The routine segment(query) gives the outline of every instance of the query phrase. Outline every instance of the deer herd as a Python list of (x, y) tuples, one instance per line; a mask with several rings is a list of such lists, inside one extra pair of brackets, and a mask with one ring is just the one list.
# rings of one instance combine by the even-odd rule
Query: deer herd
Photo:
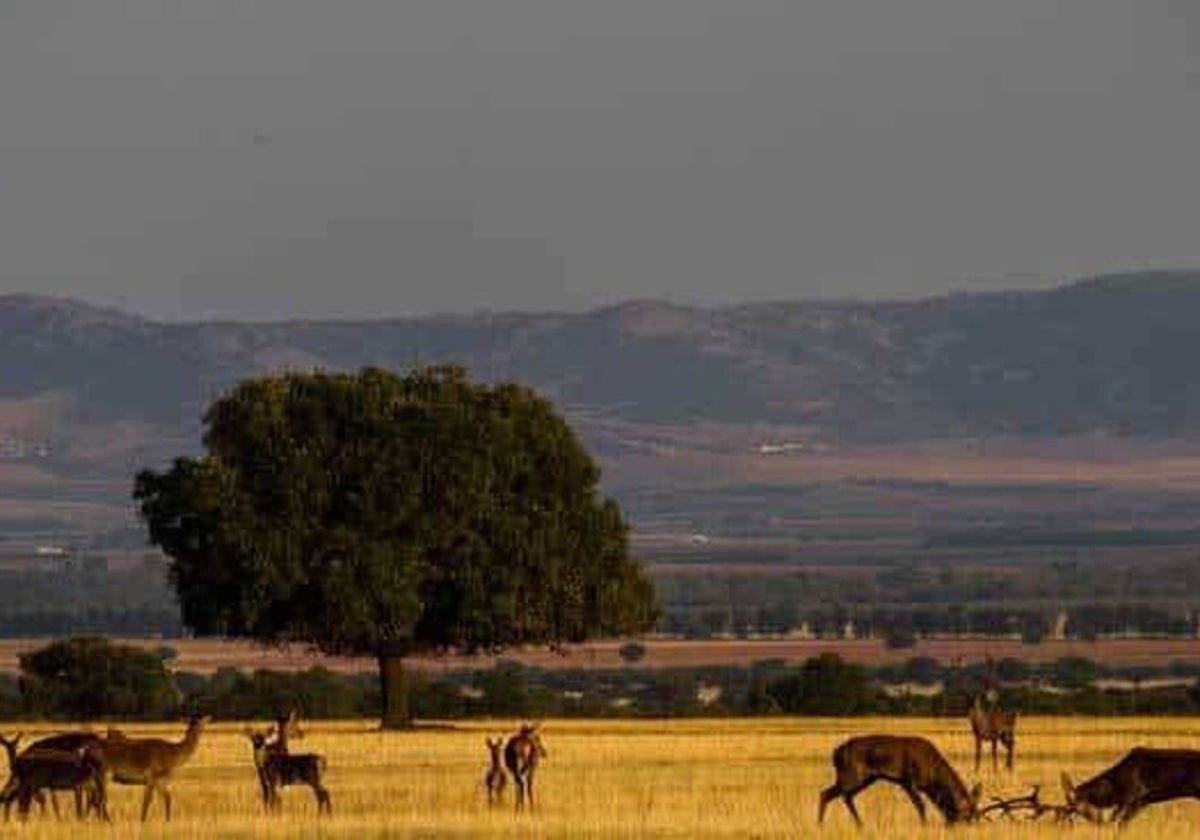
[[(856, 824), (862, 825), (854, 797), (880, 780), (900, 786), (924, 823), (927, 799), (949, 824), (977, 821), (991, 814), (1038, 819), (1048, 814), (1063, 823), (1077, 818), (1124, 825), (1146, 806), (1180, 798), (1200, 798), (1200, 750), (1134, 748), (1112, 767), (1077, 785), (1063, 772), (1061, 780), (1066, 803), (1059, 805), (1042, 802), (1037, 786), (1027, 795), (1013, 798), (992, 797), (990, 804), (981, 805), (982, 785), (969, 788), (936, 746), (924, 737), (877, 734), (848, 738), (831, 753), (836, 780), (819, 795), (817, 822), (822, 824), (828, 804), (840, 798)], [(177, 770), (193, 756), (208, 718), (193, 715), (181, 740), (130, 737), (112, 726), (104, 736), (86, 730), (39, 738), (20, 752), (21, 733), (0, 740), (9, 760), (10, 777), (0, 794), (6, 820), (14, 801), (23, 820), (36, 802), (44, 814), (47, 802), (59, 816), (55, 791), (72, 791), (77, 817), (108, 820), (107, 791), (109, 783), (144, 787), (140, 819), (147, 820), (156, 795), (162, 802), (165, 819), (171, 819), (170, 783)], [(324, 782), (326, 760), (317, 753), (291, 753), (288, 740), (301, 734), (294, 710), (263, 731), (246, 726), (263, 807), (270, 814), (281, 810), (280, 788), (299, 784), (311, 788), (319, 814), (332, 814), (332, 801)], [(482, 780), (489, 806), (500, 803), (511, 775), (517, 810), (534, 806), (534, 775), (541, 759), (547, 757), (538, 725), (524, 724), (508, 738), (485, 738), (490, 758)], [(979, 771), (983, 742), (991, 742), (993, 770), (998, 770), (997, 745), (1005, 746), (1007, 770), (1014, 768), (1016, 713), (1001, 709), (995, 697), (976, 696), (967, 715), (975, 742), (975, 771)]]

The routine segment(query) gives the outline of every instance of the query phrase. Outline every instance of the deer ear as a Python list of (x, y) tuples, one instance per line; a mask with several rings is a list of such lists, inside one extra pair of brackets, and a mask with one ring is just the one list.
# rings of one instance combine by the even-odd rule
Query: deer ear
[(1075, 788), (1068, 774), (1065, 771), (1061, 773), (1061, 782), (1065, 797), (1068, 805), (1073, 805), (1076, 797)]

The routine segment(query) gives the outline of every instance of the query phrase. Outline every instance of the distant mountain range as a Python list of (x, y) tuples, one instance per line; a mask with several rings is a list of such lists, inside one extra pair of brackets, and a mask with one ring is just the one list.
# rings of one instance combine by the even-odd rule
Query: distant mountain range
[(160, 323), (67, 300), (28, 295), (0, 296), (0, 464), (24, 461), (57, 465), (60, 473), (124, 479), (136, 465), (199, 447), (200, 419), (208, 401), (241, 377), (284, 368), (354, 369), (367, 364), (399, 369), (419, 361), (457, 361), (485, 380), (519, 379), (537, 387), (563, 408), (604, 456), (619, 459), (629, 430), (709, 424), (787, 430), (807, 444), (841, 447), (955, 438), (1101, 435), (1200, 439), (1200, 272), (1171, 272), (1098, 277), (1048, 292), (959, 294), (913, 302), (785, 302), (704, 309), (643, 300), (582, 313), (501, 313), (373, 321), (331, 321)]

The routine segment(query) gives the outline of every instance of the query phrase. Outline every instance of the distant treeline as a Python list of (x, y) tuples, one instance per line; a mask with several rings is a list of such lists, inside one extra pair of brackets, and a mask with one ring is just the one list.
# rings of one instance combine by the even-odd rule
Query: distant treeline
[(933, 634), (1017, 635), (1031, 643), (1048, 636), (1062, 615), (1066, 616), (1065, 633), (1068, 638), (1093, 639), (1104, 635), (1195, 636), (1200, 610), (1200, 564), (1192, 560), (1148, 561), (1138, 566), (1049, 560), (1029, 565), (990, 566), (902, 563), (873, 569), (848, 566), (835, 570), (781, 570), (776, 574), (745, 574), (733, 571), (658, 576), (655, 581), (662, 612), (659, 630), (689, 638), (788, 632), (804, 627), (817, 636), (841, 636), (848, 622), (854, 623), (856, 633), (897, 640)]
[[(490, 669), (413, 676), (411, 703), (416, 718), (455, 719), (478, 717), (644, 717), (734, 715), (963, 715), (974, 695), (987, 687), (999, 690), (1003, 705), (1022, 711), (1050, 714), (1192, 714), (1200, 712), (1200, 667), (1176, 664), (1155, 668), (1113, 669), (1088, 659), (1069, 657), (1039, 666), (1008, 658), (986, 666), (946, 667), (931, 659), (915, 658), (903, 664), (871, 669), (846, 663), (831, 653), (794, 665), (772, 660), (739, 667), (644, 670), (631, 667), (611, 669), (540, 669), (505, 660)], [(339, 675), (321, 668), (295, 673), (222, 669), (211, 675), (171, 672), (172, 649), (150, 651), (114, 644), (98, 636), (66, 639), (21, 657), (21, 677), (0, 680), (0, 717), (71, 720), (171, 719), (184, 710), (205, 712), (221, 719), (267, 719), (293, 708), (308, 718), (371, 718), (380, 715), (381, 698), (375, 675)], [(1128, 680), (1129, 688), (1102, 690), (1096, 682), (1103, 678)]]

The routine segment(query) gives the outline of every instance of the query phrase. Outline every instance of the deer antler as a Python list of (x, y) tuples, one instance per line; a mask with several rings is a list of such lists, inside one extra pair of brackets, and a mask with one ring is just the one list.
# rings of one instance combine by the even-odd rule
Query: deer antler
[(1054, 814), (1059, 822), (1069, 819), (1073, 814), (1073, 810), (1067, 806), (1054, 805), (1041, 802), (1040, 797), (1040, 786), (1035, 785), (1029, 794), (1023, 796), (1008, 798), (992, 797), (992, 804), (986, 806), (978, 811), (977, 816), (983, 817), (990, 813), (997, 812), (1008, 819), (1015, 819), (1018, 814), (1025, 814), (1028, 820), (1038, 820), (1044, 815), (1050, 813)]

